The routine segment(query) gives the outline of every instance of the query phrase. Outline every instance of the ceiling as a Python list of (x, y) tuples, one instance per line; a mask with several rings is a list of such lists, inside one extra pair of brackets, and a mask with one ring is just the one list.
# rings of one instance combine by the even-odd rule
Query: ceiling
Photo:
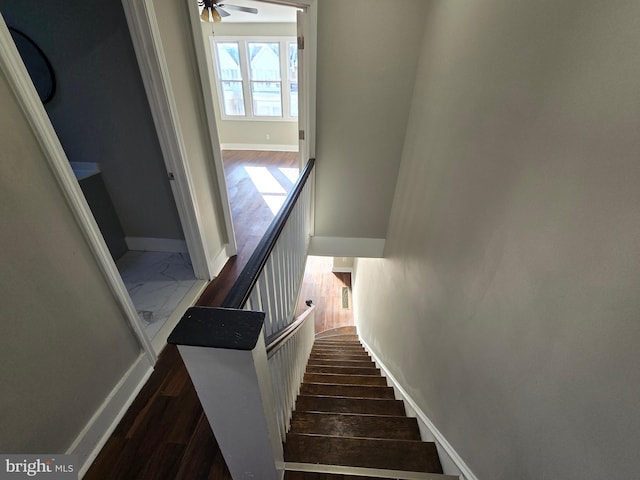
[(229, 2), (220, 2), (240, 6), (253, 7), (258, 9), (258, 15), (235, 11), (228, 10), (231, 15), (223, 19), (224, 23), (296, 23), (296, 8), (258, 1), (250, 0), (229, 0)]

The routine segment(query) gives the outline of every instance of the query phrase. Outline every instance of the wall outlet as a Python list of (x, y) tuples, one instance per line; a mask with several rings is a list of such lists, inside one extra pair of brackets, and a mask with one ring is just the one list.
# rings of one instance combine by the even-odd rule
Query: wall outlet
[(270, 140), (270, 134), (266, 134), (266, 140)]

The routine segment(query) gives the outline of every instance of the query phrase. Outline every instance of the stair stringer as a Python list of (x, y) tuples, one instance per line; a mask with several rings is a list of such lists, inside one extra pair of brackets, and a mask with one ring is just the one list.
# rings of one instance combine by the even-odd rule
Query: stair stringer
[(358, 336), (361, 343), (385, 378), (387, 378), (394, 390), (397, 399), (403, 400), (407, 416), (416, 418), (423, 441), (431, 441), (435, 442), (443, 472), (447, 475), (459, 476), (461, 480), (478, 480), (478, 479), (454, 448), (397, 380), (382, 361), (376, 353), (360, 335), (358, 331)]

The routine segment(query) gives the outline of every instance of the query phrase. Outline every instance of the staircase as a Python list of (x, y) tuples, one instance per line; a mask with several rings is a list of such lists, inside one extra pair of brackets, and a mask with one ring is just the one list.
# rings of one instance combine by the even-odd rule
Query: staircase
[(401, 479), (455, 479), (459, 477), (444, 476), (434, 442), (422, 442), (416, 419), (406, 416), (403, 402), (395, 399), (393, 391), (360, 343), (354, 327), (342, 327), (317, 334), (308, 363), (285, 444), (286, 480)]

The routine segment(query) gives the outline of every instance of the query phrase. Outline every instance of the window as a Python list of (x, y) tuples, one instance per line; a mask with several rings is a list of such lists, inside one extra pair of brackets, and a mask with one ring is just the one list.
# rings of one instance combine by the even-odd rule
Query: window
[(295, 38), (270, 38), (266, 39), (250, 38), (212, 37), (217, 88), (221, 106), (223, 119), (254, 119), (295, 121), (298, 115), (298, 99), (297, 44)]

